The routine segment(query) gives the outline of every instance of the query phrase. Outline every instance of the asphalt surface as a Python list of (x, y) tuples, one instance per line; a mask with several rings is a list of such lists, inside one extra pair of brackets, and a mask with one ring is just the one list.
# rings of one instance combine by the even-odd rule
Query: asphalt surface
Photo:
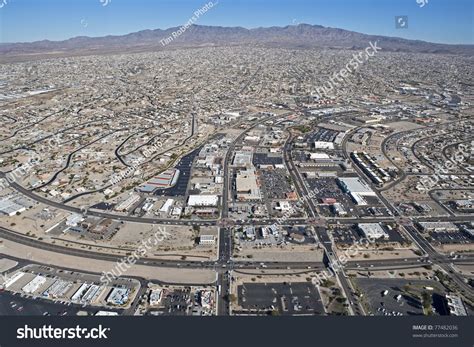
[[(211, 269), (217, 272), (217, 285), (219, 290), (218, 315), (230, 315), (229, 304), (227, 297), (233, 270), (239, 270), (263, 268), (259, 262), (251, 262), (247, 261), (237, 262), (231, 261), (232, 245), (232, 234), (228, 228), (223, 227), (219, 229), (218, 256), (217, 261), (185, 261), (154, 259), (138, 259), (137, 264), (155, 267)], [(144, 218), (114, 214), (92, 210), (87, 210), (87, 215), (122, 221), (153, 224), (194, 225), (217, 225), (228, 217), (229, 163), (237, 143), (244, 137), (246, 133), (272, 116), (257, 122), (240, 134), (230, 146), (225, 158), (224, 167), (224, 187), (222, 205), (221, 218), (217, 220), (196, 221), (190, 220), (181, 221), (173, 219)], [(71, 248), (43, 242), (5, 228), (0, 227), (0, 237), (18, 243), (53, 252), (98, 260), (115, 261), (121, 260), (122, 257), (88, 250)], [(429, 259), (429, 264), (440, 265), (461, 289), (463, 295), (469, 295), (472, 291), (461, 276), (453, 270), (451, 263), (469, 263), (473, 261), (473, 257), (454, 260), (437, 253), (429, 243), (415, 231), (409, 229), (409, 235), (418, 245)], [(379, 269), (408, 268), (426, 265), (426, 259), (421, 257), (398, 260), (379, 260), (352, 262), (345, 264), (345, 269)], [(305, 199), (309, 206), (308, 211), (312, 219), (318, 219), (324, 223), (354, 224), (362, 222), (393, 222), (395, 218), (379, 217), (355, 218), (326, 218), (318, 216), (316, 207), (310, 199)], [(10, 182), (10, 187), (31, 199), (46, 205), (74, 213), (82, 214), (83, 210), (44, 198), (14, 182)], [(290, 138), (284, 148), (284, 158), (291, 176), (301, 197), (308, 196), (308, 190), (294, 164), (291, 157)], [(351, 313), (356, 314), (363, 314), (363, 309), (355, 297), (342, 267), (342, 271), (335, 270), (335, 274), (348, 300)], [(264, 269), (308, 269), (315, 271), (324, 269), (324, 264), (316, 262), (267, 262)], [(338, 263), (334, 256), (331, 242), (326, 230), (316, 230), (315, 236), (322, 242), (330, 267)], [(419, 217), (411, 218), (412, 221), (474, 221), (474, 215), (468, 216)], [(234, 225), (266, 225), (276, 223), (274, 219), (234, 221)], [(292, 225), (308, 223), (308, 219), (293, 219), (284, 224)], [(392, 212), (396, 212), (390, 204), (378, 194), (382, 201)], [(5, 177), (5, 173), (0, 173), (0, 177)], [(366, 177), (360, 172), (361, 177)]]

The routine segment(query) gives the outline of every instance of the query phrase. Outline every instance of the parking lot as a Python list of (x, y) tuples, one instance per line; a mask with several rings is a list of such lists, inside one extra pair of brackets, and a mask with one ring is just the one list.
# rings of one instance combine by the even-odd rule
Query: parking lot
[(253, 158), (253, 164), (255, 167), (259, 167), (259, 165), (274, 165), (281, 164), (283, 163), (283, 159), (281, 155), (277, 155), (268, 153), (254, 153)]
[(331, 233), (333, 237), (336, 244), (345, 245), (350, 245), (354, 244), (360, 240), (360, 236), (358, 232), (356, 231), (354, 227), (336, 227), (335, 229), (331, 231)]
[(315, 315), (324, 314), (324, 310), (320, 296), (314, 285), (309, 282), (285, 283), (248, 283), (238, 286), (238, 304), (246, 311), (255, 313), (264, 314), (272, 311), (277, 312), (281, 315)]
[[(354, 281), (364, 294), (364, 300), (368, 303), (371, 313), (378, 316), (423, 315), (423, 309), (420, 297), (422, 292), (426, 292), (432, 295), (434, 313), (438, 315), (446, 315), (447, 313), (444, 301), (444, 290), (437, 282), (428, 280), (383, 279), (359, 278)], [(433, 291), (424, 288), (432, 287)]]
[(184, 289), (167, 290), (162, 299), (161, 308), (151, 310), (148, 314), (157, 315), (166, 315), (181, 316), (189, 314), (189, 310), (191, 303), (191, 291), (189, 287)]
[[(291, 243), (304, 244), (311, 244), (316, 243), (316, 241), (309, 230), (308, 227), (304, 226), (290, 226), (288, 227), (283, 227), (284, 229), (287, 233), (286, 240)], [(300, 238), (296, 237), (294, 236), (298, 236), (299, 234)]]
[(457, 231), (459, 232), (429, 232), (430, 236), (433, 240), (442, 244), (469, 244), (473, 242), (473, 240), (465, 233), (461, 231)]
[(94, 314), (98, 309), (91, 310), (91, 308), (84, 308), (79, 305), (55, 303), (44, 299), (39, 298), (35, 299), (31, 298), (23, 297), (21, 295), (8, 292), (0, 292), (0, 315), (5, 316), (44, 316), (49, 315), (53, 316), (64, 315), (75, 315), (80, 311), (86, 312), (89, 314)]
[(338, 134), (339, 134), (339, 132), (327, 129), (319, 128), (319, 129), (314, 132), (313, 132), (306, 136), (305, 140), (308, 142), (322, 141), (329, 142), (333, 142)]
[(286, 174), (287, 171), (279, 169), (279, 170), (259, 170), (261, 185), (262, 183), (262, 190), (267, 200), (268, 199), (287, 199), (287, 194), (293, 191), (290, 186), (289, 179)]
[(201, 147), (195, 150), (181, 159), (175, 167), (177, 169), (180, 171), (179, 176), (177, 182), (173, 187), (166, 189), (159, 189), (154, 192), (154, 195), (169, 196), (185, 196), (189, 180), (190, 180), (191, 171), (194, 160), (199, 153), (201, 149)]

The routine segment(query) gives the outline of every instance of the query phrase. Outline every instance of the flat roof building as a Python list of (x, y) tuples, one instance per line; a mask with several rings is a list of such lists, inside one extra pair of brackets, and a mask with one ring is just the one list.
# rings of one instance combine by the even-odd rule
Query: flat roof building
[(46, 282), (46, 277), (39, 275), (38, 275), (21, 289), (23, 290), (22, 291), (28, 294), (34, 293), (36, 291)]
[(459, 316), (467, 316), (467, 311), (461, 298), (458, 296), (446, 294), (446, 298), (448, 306), (450, 313), (450, 315)]
[(419, 224), (424, 232), (454, 232), (459, 231), (459, 229), (454, 223), (450, 222), (421, 222), (417, 223)]
[(261, 200), (261, 193), (257, 181), (257, 176), (253, 170), (246, 170), (240, 172), (237, 174), (236, 183), (237, 198), (240, 200)]
[(322, 149), (333, 150), (334, 148), (334, 144), (333, 142), (319, 141), (315, 141), (314, 144), (315, 149)]
[(26, 211), (26, 207), (17, 203), (9, 198), (5, 198), (5, 199), (0, 200), (0, 214), (6, 215), (9, 216), (13, 216), (19, 213)]
[(216, 195), (190, 195), (188, 199), (188, 206), (195, 207), (210, 206), (215, 207), (218, 205), (219, 197)]
[(114, 287), (108, 296), (106, 301), (110, 304), (119, 306), (123, 305), (128, 302), (129, 298), (129, 294), (130, 290), (126, 288), (120, 288)]
[(364, 196), (376, 196), (376, 193), (371, 189), (357, 177), (342, 177), (337, 179), (340, 185), (345, 192), (359, 194), (357, 195)]
[(160, 209), (159, 211), (164, 213), (169, 214), (170, 211), (173, 205), (174, 201), (173, 199), (167, 199), (167, 200)]
[(214, 245), (216, 240), (214, 235), (201, 235), (200, 238), (199, 244), (202, 245)]
[(359, 223), (358, 226), (359, 230), (363, 233), (366, 238), (370, 240), (370, 239), (374, 240), (379, 239), (389, 239), (389, 235), (388, 234), (379, 223)]
[(245, 167), (251, 165), (252, 163), (252, 159), (253, 155), (252, 152), (248, 152), (240, 151), (241, 152), (236, 152), (232, 163), (233, 166), (241, 167)]
[(170, 169), (161, 173), (144, 184), (138, 188), (138, 191), (145, 193), (151, 193), (158, 189), (164, 189), (169, 188), (175, 185), (178, 179), (180, 174), (180, 170), (176, 169)]

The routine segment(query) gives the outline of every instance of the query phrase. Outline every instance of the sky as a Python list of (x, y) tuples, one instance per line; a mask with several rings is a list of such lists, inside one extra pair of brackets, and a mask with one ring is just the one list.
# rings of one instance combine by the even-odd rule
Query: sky
[[(221, 26), (240, 26), (248, 28), (293, 25), (301, 23), (315, 24), (365, 33), (442, 43), (455, 43), (474, 44), (474, 0), (211, 0), (217, 3), (197, 20), (195, 24)], [(43, 40), (62, 40), (78, 36), (95, 36), (120, 35), (147, 29), (164, 29), (183, 25), (192, 17), (194, 12), (202, 8), (209, 0), (0, 0), (0, 42), (27, 42)], [(396, 28), (394, 16), (407, 16), (408, 21), (404, 28)]]

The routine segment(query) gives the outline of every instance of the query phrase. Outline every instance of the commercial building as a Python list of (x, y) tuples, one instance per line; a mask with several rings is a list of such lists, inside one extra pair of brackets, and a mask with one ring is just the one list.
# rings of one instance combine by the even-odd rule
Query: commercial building
[(24, 276), (26, 274), (23, 272), (17, 272), (16, 274), (9, 278), (7, 276), (7, 280), (3, 283), (3, 287), (6, 289), (7, 289)]
[(74, 302), (80, 302), (82, 297), (87, 290), (90, 286), (91, 285), (87, 283), (83, 283), (76, 291), (71, 298), (71, 301)]
[(371, 180), (374, 184), (381, 185), (385, 182), (389, 181), (391, 177), (390, 176), (385, 169), (381, 168), (368, 154), (364, 152), (351, 152), (351, 157), (354, 161), (360, 168)]
[(66, 226), (71, 227), (77, 227), (84, 219), (84, 217), (82, 215), (78, 214), (72, 214), (66, 218)]
[(246, 238), (250, 240), (255, 240), (256, 238), (256, 232), (255, 227), (251, 226), (245, 226), (244, 229), (244, 233)]
[(217, 206), (219, 201), (219, 197), (216, 195), (190, 195), (188, 199), (188, 206), (195, 207), (199, 207), (208, 206), (215, 207)]
[(125, 304), (128, 303), (130, 290), (126, 288), (120, 288), (114, 287), (108, 296), (106, 302), (113, 305), (120, 306)]
[(311, 160), (322, 161), (330, 161), (330, 156), (328, 154), (324, 153), (314, 152), (316, 153), (310, 153), (309, 157)]
[(261, 200), (261, 193), (258, 185), (257, 178), (255, 171), (251, 170), (240, 171), (237, 175), (236, 182), (237, 199), (242, 200)]
[(350, 195), (354, 202), (358, 205), (365, 205), (367, 204), (364, 197), (375, 197), (376, 193), (363, 183), (359, 178), (355, 177), (345, 177), (343, 178), (338, 178), (338, 182), (342, 190)]
[(39, 275), (38, 275), (21, 289), (25, 293), (30, 294), (36, 292), (46, 281), (46, 277)]
[(459, 231), (459, 229), (454, 223), (450, 222), (419, 222), (420, 227), (421, 227), (423, 232), (454, 232)]
[(248, 152), (240, 151), (241, 152), (236, 152), (232, 163), (232, 166), (240, 167), (244, 167), (249, 166), (252, 164), (252, 152)]
[(92, 284), (87, 290), (84, 294), (81, 299), (81, 302), (87, 304), (93, 303), (100, 295), (102, 291), (104, 288), (98, 285)]
[(331, 205), (334, 213), (339, 216), (343, 216), (347, 215), (347, 211), (345, 210), (343, 205), (340, 203), (336, 202)]
[(139, 192), (147, 193), (151, 193), (158, 189), (164, 189), (169, 188), (175, 185), (178, 179), (180, 174), (180, 170), (176, 169), (170, 169), (163, 172), (157, 176), (152, 179), (148, 181), (143, 185), (137, 188)]
[(159, 211), (164, 213), (168, 215), (173, 205), (174, 201), (173, 199), (167, 199), (167, 200), (160, 209)]
[(201, 291), (201, 304), (203, 308), (207, 309), (211, 309), (214, 305), (214, 300), (215, 302), (214, 296), (215, 296), (213, 291), (206, 290), (202, 290), (204, 291)]
[(0, 214), (6, 215), (9, 216), (13, 216), (19, 213), (26, 211), (26, 206), (23, 205), (18, 203), (11, 198), (5, 198), (1, 200), (0, 201)]
[(73, 285), (73, 283), (69, 281), (61, 280), (57, 280), (45, 291), (44, 291), (42, 295), (49, 298), (55, 299), (63, 297), (67, 292)]
[(333, 142), (319, 141), (315, 141), (314, 144), (314, 148), (317, 149), (333, 150), (335, 147)]
[(215, 236), (213, 235), (201, 235), (200, 238), (199, 244), (202, 245), (214, 245), (216, 240)]
[(367, 239), (371, 240), (382, 239), (389, 239), (389, 235), (388, 234), (379, 223), (361, 223), (357, 225), (359, 229)]
[(459, 316), (467, 316), (467, 311), (461, 298), (458, 296), (446, 294), (446, 298), (448, 307), (450, 312), (450, 315)]
[(131, 196), (124, 201), (117, 205), (116, 210), (124, 212), (128, 210), (136, 203), (140, 200), (140, 196), (136, 194), (132, 194)]
[(151, 306), (157, 306), (161, 304), (161, 302), (163, 295), (163, 289), (157, 288), (159, 289), (155, 289), (151, 290), (149, 298), (149, 301)]

